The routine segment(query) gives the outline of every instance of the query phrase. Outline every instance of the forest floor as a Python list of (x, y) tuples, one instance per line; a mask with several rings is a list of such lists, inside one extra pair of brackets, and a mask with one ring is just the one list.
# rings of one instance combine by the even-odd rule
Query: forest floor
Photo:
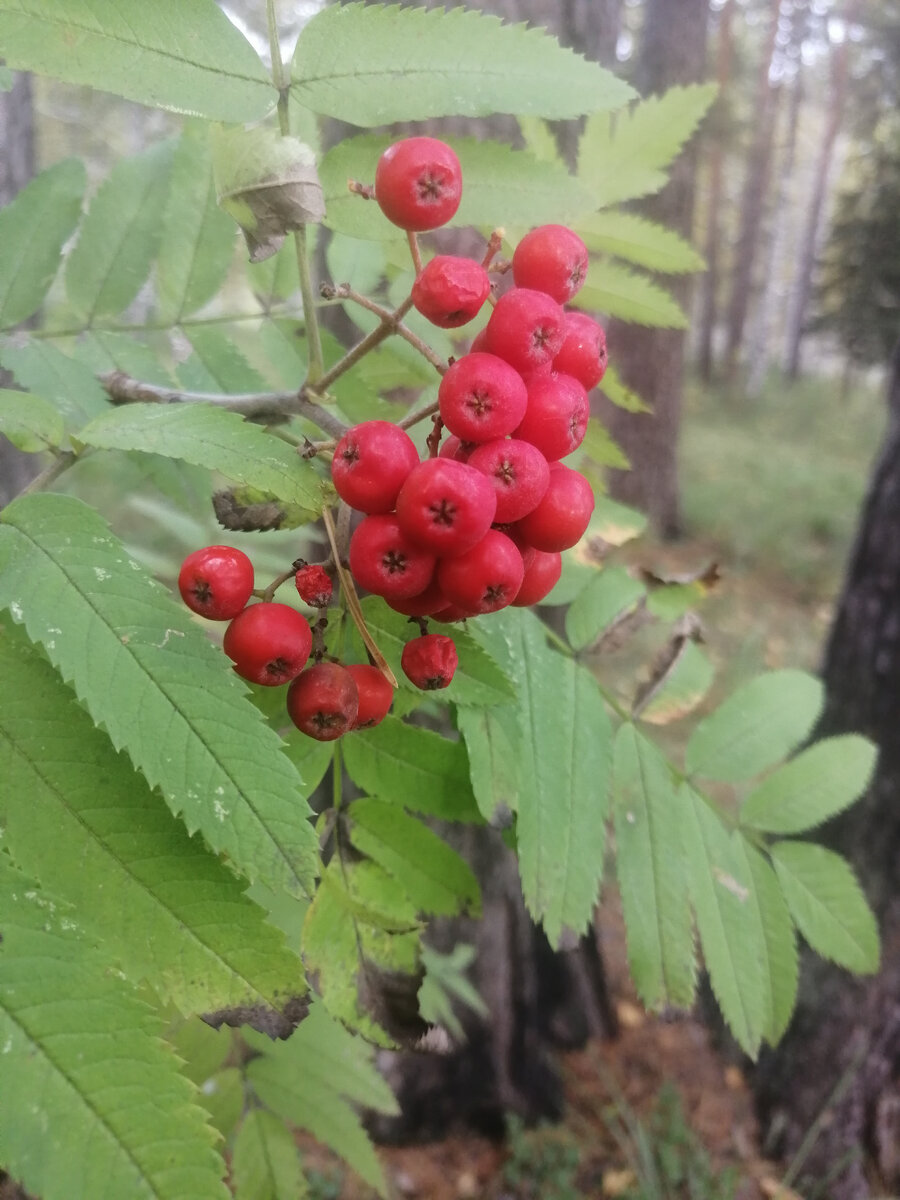
[[(808, 379), (788, 391), (775, 384), (755, 401), (693, 388), (687, 398), (681, 457), (684, 539), (668, 546), (643, 539), (627, 549), (626, 558), (664, 574), (718, 564), (723, 577), (702, 608), (706, 649), (718, 669), (713, 700), (758, 670), (791, 665), (815, 671), (820, 661), (872, 461), (885, 420), (879, 392), (860, 386), (844, 397), (835, 383)], [(528, 1131), (511, 1120), (504, 1145), (456, 1131), (440, 1142), (421, 1146), (383, 1148), (380, 1152), (394, 1196), (414, 1200), (604, 1200), (798, 1200), (783, 1183), (788, 1166), (767, 1161), (760, 1146), (748, 1083), (740, 1064), (718, 1049), (698, 1014), (647, 1015), (635, 998), (625, 963), (623, 928), (615, 897), (608, 896), (600, 908), (600, 938), (621, 1029), (617, 1037), (559, 1057), (568, 1104), (562, 1124)], [(314, 1200), (370, 1200), (372, 1195), (311, 1144), (305, 1148)], [(692, 725), (665, 730), (666, 747), (676, 751)]]

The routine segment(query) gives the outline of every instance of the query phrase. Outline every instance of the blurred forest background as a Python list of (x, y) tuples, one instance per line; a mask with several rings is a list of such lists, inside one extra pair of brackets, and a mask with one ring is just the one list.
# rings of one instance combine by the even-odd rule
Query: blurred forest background
[[(650, 532), (624, 556), (667, 577), (717, 564), (722, 577), (704, 605), (705, 642), (720, 672), (714, 699), (760, 668), (792, 665), (818, 670), (834, 627), (825, 671), (832, 701), (823, 731), (860, 727), (888, 748), (865, 818), (869, 832), (836, 830), (833, 844), (856, 845), (855, 863), (886, 926), (886, 973), (875, 991), (844, 993), (846, 978), (816, 976), (784, 1052), (752, 1078), (741, 1074), (728, 1046), (689, 1017), (649, 1023), (630, 998), (614, 913), (602, 936), (619, 1040), (569, 1057), (564, 1070), (570, 1117), (560, 1132), (530, 1134), (514, 1124), (508, 1157), (470, 1139), (429, 1158), (392, 1151), (399, 1192), (431, 1197), (498, 1195), (566, 1200), (577, 1196), (720, 1197), (776, 1195), (775, 1182), (805, 1187), (801, 1195), (852, 1199), (900, 1192), (900, 1002), (894, 889), (900, 818), (884, 826), (879, 806), (900, 792), (900, 452), (900, 387), (893, 381), (893, 418), (884, 400), (900, 319), (900, 0), (468, 0), (468, 6), (548, 27), (564, 43), (629, 79), (643, 97), (698, 80), (717, 84), (718, 98), (663, 191), (632, 208), (683, 233), (697, 250), (696, 273), (654, 277), (685, 309), (684, 329), (648, 329), (627, 310), (607, 313), (610, 356), (622, 376), (653, 408), (652, 415), (603, 410), (633, 469), (610, 472), (611, 493), (650, 514)], [(167, 135), (174, 119), (89, 90), (16, 74), (0, 98), (0, 203), (7, 203), (34, 172), (72, 154), (83, 157), (96, 184), (113, 161)], [(265, 6), (257, 0), (223, 0), (222, 6), (266, 56)], [(286, 58), (301, 27), (322, 5), (318, 0), (282, 0), (279, 6)], [(31, 463), (0, 444), (0, 502), (22, 487)], [(865, 608), (877, 636), (861, 648), (853, 589), (874, 579), (881, 599)], [(357, 1195), (322, 1162), (321, 1196)], [(824, 1035), (814, 1013), (823, 996), (841, 1019)], [(571, 163), (578, 128), (562, 125), (553, 132)], [(869, 1022), (861, 1052), (846, 1022), (848, 1011)], [(871, 478), (868, 507), (848, 576), (845, 572)], [(189, 521), (179, 531), (186, 545), (201, 544)], [(818, 1082), (806, 1095), (797, 1085), (798, 1072)], [(503, 136), (520, 138), (514, 121), (501, 119)], [(850, 660), (870, 672), (854, 679)]]

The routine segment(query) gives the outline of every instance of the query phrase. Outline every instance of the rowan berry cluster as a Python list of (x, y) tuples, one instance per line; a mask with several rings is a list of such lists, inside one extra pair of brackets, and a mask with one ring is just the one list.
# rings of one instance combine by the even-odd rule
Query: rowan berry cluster
[[(471, 321), (490, 298), (493, 312), (468, 351), (443, 370), (428, 457), (422, 458), (405, 428), (384, 420), (365, 421), (346, 431), (335, 443), (330, 473), (338, 497), (361, 517), (348, 543), (347, 562), (355, 585), (384, 598), (388, 605), (418, 623), (421, 634), (405, 645), (400, 665), (412, 683), (427, 690), (448, 686), (458, 663), (452, 638), (426, 632), (426, 619), (447, 623), (544, 600), (561, 575), (561, 552), (580, 541), (595, 505), (587, 478), (561, 461), (581, 445), (589, 418), (588, 391), (601, 381), (607, 363), (603, 328), (585, 314), (563, 309), (585, 282), (589, 255), (579, 236), (564, 226), (546, 224), (522, 238), (509, 263), (490, 268), (497, 247), (492, 243), (483, 261), (438, 254), (417, 271), (409, 302), (436, 327), (456, 329)], [(247, 606), (253, 591), (253, 568), (241, 551), (211, 546), (186, 558), (178, 584), (188, 607), (213, 619), (230, 620), (223, 646), (241, 676), (269, 686), (289, 682), (287, 711), (299, 729), (323, 741), (383, 719), (391, 704), (392, 686), (377, 667), (326, 662), (307, 620), (292, 607), (270, 601)], [(415, 233), (437, 228), (453, 218), (462, 197), (461, 165), (450, 147), (432, 138), (408, 138), (390, 147), (379, 160), (373, 189), (356, 188), (373, 196), (388, 219), (409, 233), (418, 267)], [(298, 563), (295, 579), (301, 600), (323, 610), (331, 602), (333, 569)], [(512, 269), (513, 286), (496, 299), (489, 271)]]

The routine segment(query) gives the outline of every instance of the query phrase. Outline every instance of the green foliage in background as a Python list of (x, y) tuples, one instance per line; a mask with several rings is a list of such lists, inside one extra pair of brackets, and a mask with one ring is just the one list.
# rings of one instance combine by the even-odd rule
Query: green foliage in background
[[(226, 1197), (224, 1150), (231, 1156), (230, 1195), (288, 1200), (306, 1189), (292, 1131), (299, 1126), (332, 1147), (382, 1196), (387, 1184), (357, 1110), (394, 1111), (395, 1102), (374, 1067), (372, 1046), (404, 1041), (376, 986), (386, 979), (419, 996), (421, 1015), (461, 1037), (460, 1008), (483, 1009), (466, 976), (466, 948), (441, 956), (421, 944), (428, 917), (480, 912), (479, 886), (466, 862), (425, 821), (505, 824), (519, 859), (524, 900), (553, 943), (590, 925), (609, 858), (622, 895), (632, 976), (648, 1007), (692, 1003), (698, 964), (694, 933), (725, 1017), (747, 1054), (779, 1039), (795, 1003), (798, 931), (818, 952), (857, 972), (877, 969), (878, 933), (849, 866), (806, 836), (865, 789), (873, 753), (862, 739), (833, 739), (789, 758), (815, 727), (822, 688), (797, 671), (752, 680), (696, 726), (681, 764), (661, 752), (654, 730), (693, 711), (711, 687), (712, 669), (687, 620), (703, 585), (638, 579), (595, 552), (637, 535), (641, 517), (600, 496), (589, 539), (570, 559), (553, 601), (570, 604), (562, 639), (530, 612), (508, 609), (459, 633), (459, 674), (436, 700), (402, 686), (384, 723), (326, 747), (285, 729), (280, 700), (240, 682), (206, 632), (159, 582), (202, 537), (209, 492), (230, 490), (231, 512), (274, 507), (289, 534), (217, 533), (249, 549), (261, 575), (322, 549), (313, 521), (333, 502), (326, 466), (296, 448), (368, 416), (401, 416), (397, 388), (433, 396), (434, 371), (406, 342), (387, 341), (320, 397), (320, 408), (275, 424), (260, 416), (341, 361), (342, 346), (318, 328), (307, 272), (314, 230), (260, 229), (259, 190), (281, 189), (308, 213), (319, 196), (308, 155), (276, 136), (274, 77), (212, 0), (0, 1), (0, 42), (7, 63), (191, 116), (179, 135), (117, 164), (90, 196), (79, 162), (51, 166), (0, 215), (0, 360), (21, 390), (0, 391), (0, 431), (46, 466), (37, 486), (0, 513), (0, 931), (0, 1166), (45, 1200)], [(684, 88), (630, 106), (631, 89), (540, 33), (476, 14), (348, 4), (325, 9), (300, 34), (278, 112), (279, 128), (335, 116), (361, 128), (320, 159), (330, 272), (396, 305), (412, 282), (404, 245), (376, 208), (345, 192), (348, 175), (369, 181), (385, 139), (365, 129), (389, 121), (506, 111), (521, 117), (525, 149), (461, 139), (466, 196), (455, 223), (518, 235), (537, 222), (568, 221), (595, 252), (581, 305), (629, 320), (681, 329), (687, 318), (645, 270), (696, 271), (698, 255), (673, 233), (610, 206), (655, 191), (712, 100), (709, 88)], [(596, 648), (651, 619), (672, 627), (666, 653), (625, 702), (588, 668)], [(364, 625), (395, 671), (407, 626), (380, 599), (365, 600)], [(587, 115), (575, 175), (561, 165), (546, 119)], [(604, 429), (595, 424), (578, 461), (599, 480), (598, 466), (624, 461)], [(250, 266), (217, 196), (269, 259)], [(611, 370), (603, 386), (612, 402), (642, 409)], [(260, 122), (259, 147), (214, 125)], [(410, 322), (442, 357), (455, 350), (447, 335)], [(297, 1028), (276, 1041), (248, 1026), (274, 1027), (287, 1009)], [(108, 392), (127, 377), (139, 402), (114, 407)], [(327, 776), (333, 789), (314, 825), (310, 798)], [(346, 648), (361, 636), (344, 615), (333, 626)], [(243, 1029), (216, 1031), (197, 1018), (217, 1013)]]

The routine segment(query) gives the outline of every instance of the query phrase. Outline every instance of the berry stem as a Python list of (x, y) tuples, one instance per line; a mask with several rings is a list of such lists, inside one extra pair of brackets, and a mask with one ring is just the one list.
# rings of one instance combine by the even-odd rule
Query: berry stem
[[(352, 576), (345, 566), (339, 547), (339, 540), (331, 510), (326, 507), (323, 511), (322, 516), (334, 560), (335, 567), (341, 586), (342, 592), (347, 608), (374, 663), (393, 687), (398, 687), (397, 680), (390, 667), (374, 640), (366, 624)], [(342, 504), (340, 508), (347, 509), (347, 527), (349, 530), (349, 508)], [(343, 528), (343, 512), (339, 520)]]
[(84, 456), (92, 451), (87, 449), (79, 455), (71, 451), (60, 452), (54, 460), (41, 472), (36, 476), (19, 492), (15, 498), (41, 491), (47, 488), (79, 458)]
[(505, 232), (503, 229), (495, 229), (490, 236), (482, 262), (482, 266), (486, 271), (490, 266), (491, 262), (502, 247), (502, 242)]
[(421, 274), (423, 267), (421, 254), (416, 233), (413, 230), (407, 231), (407, 238), (415, 270), (417, 278)]
[[(353, 289), (348, 283), (335, 286), (322, 285), (321, 294), (327, 299), (350, 300), (376, 315), (385, 323), (391, 323), (391, 332), (395, 332), (406, 340), (435, 367), (440, 375), (446, 373), (448, 366), (426, 343), (398, 320), (393, 312)], [(404, 310), (405, 313), (411, 305), (411, 299)]]
[[(318, 380), (315, 390), (320, 393), (325, 391), (334, 381), (353, 367), (355, 363), (397, 330), (402, 318), (412, 306), (412, 300), (410, 296), (397, 308), (381, 319), (381, 323), (354, 346)], [(326, 284), (322, 284), (320, 290), (322, 296), (327, 299), (338, 299), (336, 289)]]
[(423, 420), (434, 415), (439, 412), (439, 401), (434, 401), (426, 406), (409, 414), (398, 422), (399, 427), (405, 430), (413, 426)]

